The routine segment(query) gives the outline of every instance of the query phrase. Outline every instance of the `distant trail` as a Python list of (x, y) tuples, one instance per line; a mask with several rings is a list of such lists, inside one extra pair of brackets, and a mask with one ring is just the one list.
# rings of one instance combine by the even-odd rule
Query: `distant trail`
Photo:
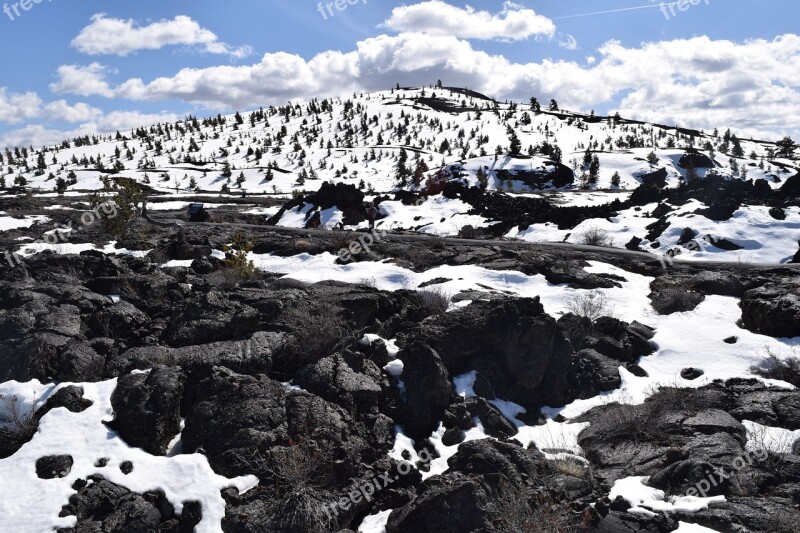
[[(438, 237), (419, 233), (405, 234), (387, 232), (385, 236), (381, 235), (381, 240), (398, 242), (429, 241), (448, 246), (494, 246), (506, 249), (530, 248), (535, 250), (552, 251), (571, 251), (619, 256), (659, 264), (659, 256), (645, 252), (634, 251), (623, 249), (564, 243), (532, 242), (520, 240), (480, 240), (451, 237)], [(302, 235), (330, 236), (332, 232), (328, 230), (293, 228), (277, 226), (237, 223), (189, 222), (175, 219), (164, 222), (174, 222), (189, 226), (232, 227), (256, 231), (261, 231)], [(800, 270), (800, 264), (743, 263), (735, 262), (711, 261), (689, 261), (673, 258), (673, 266), (694, 266), (714, 268), (726, 267), (731, 268), (751, 268), (766, 269), (786, 267)], [(355, 237), (366, 234), (365, 232), (345, 231)]]

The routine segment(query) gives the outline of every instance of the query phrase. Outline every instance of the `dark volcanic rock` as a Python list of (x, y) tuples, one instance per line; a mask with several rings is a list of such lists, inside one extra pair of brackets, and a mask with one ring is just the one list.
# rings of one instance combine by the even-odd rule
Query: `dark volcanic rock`
[(61, 516), (75, 516), (77, 520), (76, 526), (65, 531), (65, 533), (84, 533), (105, 532), (134, 533), (162, 531), (177, 531), (181, 533), (188, 531), (196, 524), (175, 517), (174, 509), (165, 498), (163, 493), (148, 493), (144, 495), (135, 494), (104, 479), (99, 479), (81, 488), (75, 495), (70, 497), (69, 504), (63, 507)]
[[(319, 468), (326, 468), (339, 484), (344, 485), (349, 478), (356, 475), (365, 456), (375, 460), (378, 454), (385, 454), (391, 445), (390, 438), (384, 437), (386, 448), (372, 454), (359, 433), (370, 434), (359, 428), (344, 409), (308, 393), (288, 392), (283, 385), (264, 376), (256, 377), (237, 374), (224, 368), (217, 368), (209, 378), (201, 382), (196, 393), (198, 400), (191, 408), (186, 418), (182, 439), (184, 452), (189, 453), (202, 449), (216, 472), (230, 477), (245, 474), (256, 474), (263, 479), (274, 475), (261, 469), (253, 459), (254, 452), (266, 457), (283, 450), (291, 456), (293, 447), (308, 445), (320, 450)], [(391, 424), (387, 427), (391, 435)]]
[(111, 377), (128, 373), (134, 370), (144, 370), (165, 362), (182, 368), (192, 374), (198, 373), (207, 375), (214, 366), (224, 366), (238, 372), (255, 373), (270, 371), (275, 353), (281, 351), (286, 343), (286, 335), (282, 333), (264, 332), (256, 332), (248, 340), (219, 342), (174, 348), (159, 346), (151, 346), (131, 349), (110, 358), (106, 366), (106, 376)]
[(704, 371), (699, 369), (693, 368), (687, 368), (682, 370), (680, 374), (683, 379), (690, 380), (694, 380), (704, 375)]
[(740, 302), (742, 310), (742, 321), (745, 327), (754, 332), (776, 337), (795, 337), (800, 336), (800, 280), (794, 279), (786, 279), (770, 282), (760, 287), (747, 291)]
[(397, 354), (404, 364), (403, 380), (406, 388), (405, 401), (405, 426), (410, 436), (417, 439), (426, 438), (437, 428), (440, 421), (449, 402), (452, 391), (449, 374), (438, 353), (425, 344), (418, 342), (414, 342)]
[(567, 374), (571, 359), (571, 347), (555, 320), (545, 313), (538, 299), (515, 299), (487, 302), (475, 302), (468, 307), (441, 315), (423, 323), (414, 337), (431, 346), (440, 356), (451, 377), (476, 370), (490, 383), (494, 394), (533, 409), (545, 404), (562, 405), (568, 401)]
[(174, 347), (180, 347), (248, 337), (256, 331), (259, 323), (259, 316), (257, 311), (250, 306), (232, 301), (219, 292), (209, 292), (194, 300), (187, 302), (177, 319), (173, 321), (164, 333), (164, 341)]
[(644, 186), (662, 188), (666, 186), (666, 180), (668, 176), (667, 169), (662, 167), (658, 169), (638, 176)]
[(52, 410), (58, 408), (64, 408), (71, 412), (76, 413), (82, 412), (92, 405), (93, 402), (83, 397), (84, 392), (81, 387), (73, 386), (67, 386), (60, 389), (48, 399), (44, 406), (38, 410), (36, 414), (40, 418)]
[(113, 429), (131, 446), (139, 447), (154, 455), (164, 455), (167, 451), (168, 444), (180, 431), (180, 410), (184, 376), (180, 369), (169, 367), (156, 367), (146, 374), (131, 374), (120, 378), (111, 399), (115, 414), (114, 420), (107, 425)]
[(60, 455), (58, 456), (50, 456), (41, 458), (36, 461), (36, 468), (37, 476), (42, 479), (50, 479), (66, 477), (70, 472), (73, 465), (73, 458), (68, 455)]

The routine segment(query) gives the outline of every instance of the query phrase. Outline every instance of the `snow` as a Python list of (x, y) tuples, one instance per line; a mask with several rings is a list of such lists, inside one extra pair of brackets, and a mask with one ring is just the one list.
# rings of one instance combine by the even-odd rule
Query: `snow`
[(104, 248), (99, 248), (93, 244), (89, 243), (73, 244), (75, 243), (60, 243), (54, 244), (37, 242), (21, 246), (17, 253), (23, 257), (29, 257), (43, 252), (50, 251), (60, 255), (77, 255), (84, 251), (93, 250), (98, 250), (107, 255), (128, 255), (136, 257), (145, 257), (150, 251), (131, 251), (124, 248), (115, 248), (116, 241), (111, 241)]
[[(221, 520), (225, 514), (225, 503), (220, 494), (221, 490), (234, 486), (242, 493), (257, 485), (257, 478), (250, 476), (228, 479), (214, 473), (203, 455), (197, 454), (168, 457), (153, 456), (140, 449), (130, 447), (102, 422), (114, 419), (110, 398), (118, 381), (114, 379), (105, 382), (78, 384), (84, 391), (84, 396), (94, 404), (81, 413), (73, 413), (63, 408), (55, 409), (44, 416), (33, 439), (12, 456), (0, 462), (0, 530), (18, 533), (36, 533), (75, 526), (76, 517), (59, 517), (59, 512), (75, 491), (71, 488), (75, 481), (91, 475), (101, 475), (110, 481), (138, 493), (161, 489), (180, 515), (186, 501), (200, 501), (204, 516), (195, 529), (196, 533), (221, 532)], [(12, 382), (0, 385), (0, 395), (17, 395), (25, 406), (42, 405), (50, 395), (63, 386), (43, 385), (37, 381), (27, 383)], [(65, 478), (44, 480), (38, 478), (35, 469), (37, 459), (52, 455), (70, 455), (75, 460), (71, 471)], [(132, 461), (134, 469), (129, 475), (123, 474), (118, 466), (125, 461)], [(94, 466), (101, 457), (110, 459), (106, 467)]]
[(679, 522), (679, 528), (672, 533), (717, 533), (715, 530), (701, 526), (696, 524), (692, 524), (684, 522)]
[(0, 232), (8, 231), (23, 228), (29, 228), (36, 224), (43, 224), (48, 222), (51, 220), (45, 216), (35, 215), (33, 216), (28, 216), (21, 218), (17, 218), (5, 216), (0, 216)]
[[(786, 219), (782, 221), (774, 219), (766, 206), (744, 206), (735, 212), (731, 220), (720, 222), (711, 220), (694, 212), (708, 207), (695, 199), (667, 214), (667, 220), (672, 224), (657, 240), (659, 246), (655, 248), (650, 247), (651, 242), (645, 238), (649, 231), (646, 227), (658, 220), (650, 216), (657, 203), (621, 211), (618, 217), (589, 219), (570, 230), (560, 230), (553, 223), (534, 224), (523, 230), (513, 229), (505, 236), (532, 242), (567, 242), (582, 245), (581, 237), (587, 230), (595, 228), (605, 231), (615, 247), (622, 247), (634, 237), (643, 238), (641, 248), (656, 254), (663, 254), (676, 248), (684, 228), (690, 228), (696, 232), (696, 242), (702, 245), (698, 250), (692, 251), (684, 247), (680, 248), (679, 260), (695, 260), (755, 263), (787, 263), (797, 251), (797, 236), (800, 229), (800, 207), (789, 207), (785, 209)], [(699, 239), (707, 235), (717, 239), (726, 239), (744, 248), (737, 251), (727, 251), (703, 242)]]
[[(174, 201), (169, 201), (165, 202), (148, 202), (147, 207), (148, 211), (178, 211), (187, 209), (192, 202)], [(203, 203), (204, 209), (214, 209), (226, 207), (237, 207), (239, 204), (225, 204)]]
[(647, 477), (635, 476), (616, 480), (609, 495), (609, 499), (613, 501), (620, 496), (628, 502), (632, 507), (628, 512), (635, 513), (641, 513), (650, 515), (660, 512), (677, 512), (692, 513), (707, 509), (715, 503), (721, 503), (726, 501), (724, 496), (703, 497), (687, 496), (672, 496), (666, 499), (664, 491), (647, 486)]
[(386, 529), (386, 525), (393, 510), (390, 509), (376, 513), (376, 514), (367, 516), (363, 519), (361, 524), (358, 529), (358, 533), (384, 533)]
[(800, 430), (793, 431), (781, 428), (765, 426), (752, 421), (743, 420), (743, 424), (747, 431), (747, 439), (746, 449), (750, 451), (765, 451), (780, 454), (791, 454), (793, 450), (793, 446), (800, 438)]

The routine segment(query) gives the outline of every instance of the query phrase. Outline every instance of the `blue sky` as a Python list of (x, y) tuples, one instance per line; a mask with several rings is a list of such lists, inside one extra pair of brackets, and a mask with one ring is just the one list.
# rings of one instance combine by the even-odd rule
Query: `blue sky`
[[(481, 0), (466, 2), (361, 0), (332, 15), (318, 2), (307, 0), (237, 0), (227, 5), (207, 0), (189, 0), (123, 2), (43, 0), (26, 11), (14, 2), (2, 2), (8, 9), (0, 15), (0, 45), (5, 52), (0, 93), (0, 145), (51, 142), (64, 136), (134, 126), (137, 122), (180, 117), (189, 112), (200, 115), (283, 103), (288, 100), (387, 88), (395, 83), (430, 84), (440, 77), (446, 84), (467, 85), (500, 98), (557, 97), (563, 105), (603, 112), (617, 110), (641, 118), (698, 127), (732, 127), (744, 135), (773, 136), (797, 132), (800, 115), (800, 41), (793, 27), (800, 18), (800, 6), (784, 0), (693, 0), (682, 10), (646, 0), (531, 0), (509, 3)], [(626, 10), (576, 17), (592, 12)]]

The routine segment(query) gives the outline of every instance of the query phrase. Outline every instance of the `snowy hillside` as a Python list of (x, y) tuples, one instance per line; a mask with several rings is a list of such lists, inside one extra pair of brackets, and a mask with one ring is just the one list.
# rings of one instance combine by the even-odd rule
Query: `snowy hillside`
[[(481, 167), (488, 176), (488, 189), (525, 190), (521, 181), (500, 184), (499, 175), (532, 170), (558, 159), (575, 173), (575, 187), (632, 189), (640, 184), (645, 176), (664, 168), (666, 184), (674, 187), (688, 171), (678, 163), (686, 148), (696, 148), (715, 160), (714, 173), (726, 177), (766, 179), (777, 185), (794, 167), (791, 161), (774, 157), (778, 149), (773, 143), (734, 139), (720, 132), (695, 132), (628, 121), (622, 118), (533, 108), (531, 103), (501, 103), (471, 91), (429, 88), (401, 89), (269, 108), (206, 119), (190, 118), (173, 124), (157, 124), (109, 136), (66, 140), (58, 147), (5, 150), (3, 163), (6, 186), (19, 182), (36, 189), (52, 191), (58, 178), (67, 179), (71, 191), (97, 189), (102, 176), (109, 173), (131, 176), (161, 191), (221, 191), (225, 185), (233, 192), (288, 194), (298, 190), (316, 190), (323, 181), (346, 182), (384, 194), (402, 186), (413, 187), (413, 175), (423, 161), (428, 175), (440, 168), (454, 164), (473, 184)], [(599, 163), (595, 181), (589, 166), (595, 154)], [(509, 157), (514, 141), (521, 157)], [(697, 175), (704, 176), (710, 169), (697, 167)], [(611, 185), (615, 175), (619, 174), (619, 185)]]

